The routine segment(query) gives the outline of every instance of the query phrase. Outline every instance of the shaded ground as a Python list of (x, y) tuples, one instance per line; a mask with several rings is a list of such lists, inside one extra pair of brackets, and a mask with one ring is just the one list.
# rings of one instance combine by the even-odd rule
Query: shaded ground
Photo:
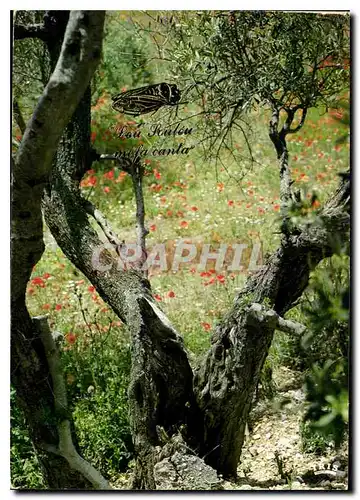
[[(348, 457), (347, 442), (337, 451), (331, 442), (322, 454), (306, 453), (302, 451), (302, 442), (300, 432), (300, 425), (304, 411), (304, 396), (301, 375), (284, 367), (279, 367), (274, 376), (274, 380), (277, 386), (276, 396), (272, 401), (263, 399), (258, 402), (252, 411), (250, 424), (251, 430), (247, 436), (238, 470), (238, 478), (236, 482), (224, 481), (222, 487), (226, 490), (347, 490)], [(116, 489), (129, 489), (130, 473), (120, 475), (117, 481), (112, 484)]]
[(287, 489), (295, 490), (318, 489), (329, 489), (342, 490), (347, 489), (347, 465), (348, 455), (346, 443), (341, 449), (336, 451), (331, 442), (322, 455), (303, 452), (300, 431), (300, 424), (302, 419), (304, 407), (304, 396), (301, 386), (301, 375), (282, 367), (274, 377), (278, 387), (277, 394), (272, 402), (268, 401), (261, 401), (254, 409), (252, 414), (253, 428), (247, 438), (243, 451), (236, 484), (225, 482), (225, 489), (257, 490), (270, 489), (278, 490)]

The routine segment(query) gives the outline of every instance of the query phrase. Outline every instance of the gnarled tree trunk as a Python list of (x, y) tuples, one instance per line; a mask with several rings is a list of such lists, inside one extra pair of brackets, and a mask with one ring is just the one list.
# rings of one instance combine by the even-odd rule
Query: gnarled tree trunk
[[(139, 489), (154, 489), (159, 486), (155, 478), (164, 460), (176, 471), (179, 455), (198, 454), (197, 459), (186, 461), (199, 466), (202, 459), (225, 477), (235, 476), (244, 438), (244, 431), (256, 385), (276, 328), (286, 331), (297, 328), (280, 317), (292, 307), (307, 285), (310, 271), (323, 258), (333, 253), (331, 236), (335, 233), (345, 234), (349, 226), (348, 201), (350, 184), (346, 180), (323, 209), (318, 223), (307, 229), (293, 231), (287, 225), (281, 245), (259, 272), (251, 277), (241, 293), (235, 298), (233, 306), (213, 334), (210, 349), (194, 376), (181, 338), (153, 298), (148, 280), (136, 269), (125, 270), (118, 265), (116, 247), (120, 240), (102, 214), (81, 196), (79, 185), (81, 178), (99, 155), (90, 149), (90, 92), (88, 88), (67, 126), (57, 149), (50, 182), (46, 187), (43, 202), (45, 220), (57, 242), (67, 257), (93, 284), (100, 295), (128, 326), (131, 334), (132, 363), (129, 393), (130, 419), (137, 461), (132, 487)], [(29, 211), (37, 214), (34, 229), (26, 240), (29, 244), (27, 255), (21, 256), (20, 249), (25, 239), (14, 243), (15, 263), (26, 270), (14, 302), (14, 379), (19, 395), (23, 396), (28, 417), (34, 414), (34, 439), (56, 445), (59, 436), (56, 425), (34, 406), (30, 407), (26, 393), (34, 380), (41, 405), (56, 419), (46, 381), (49, 373), (42, 347), (31, 332), (31, 322), (24, 305), (25, 288), (33, 264), (40, 258), (43, 248), (39, 209), (41, 193), (48, 177), (48, 169), (36, 180), (30, 191), (31, 202), (36, 204)], [(277, 131), (277, 118), (275, 113), (271, 126), (280, 163), (281, 191), (284, 202), (290, 199), (290, 183), (285, 139)], [(57, 480), (53, 478), (48, 482), (62, 487), (68, 475), (67, 487), (80, 479), (65, 466), (64, 472)], [(36, 349), (35, 361), (29, 372), (31, 379), (26, 378), (27, 345)], [(104, 234), (103, 240), (89, 222), (91, 216), (97, 221)], [(21, 211), (15, 202), (15, 217), (18, 222), (27, 218)], [(99, 251), (106, 239), (114, 250)], [(58, 460), (57, 456), (48, 453), (45, 461)], [(288, 133), (296, 131), (290, 129), (293, 116), (286, 122)], [(93, 257), (100, 254), (101, 270)], [(21, 197), (29, 186), (25, 181)], [(39, 430), (40, 436), (36, 437), (35, 430)], [(15, 197), (19, 191), (15, 185)], [(47, 160), (48, 168), (52, 153)]]
[[(50, 172), (52, 160), (62, 133), (88, 83), (100, 57), (104, 16), (104, 12), (92, 12), (82, 11), (71, 13), (59, 60), (29, 123), (26, 128), (20, 147), (12, 165), (11, 238), (11, 381), (16, 390), (17, 401), (24, 413), (43, 473), (46, 485), (52, 489), (80, 489), (92, 487), (90, 483), (83, 474), (72, 468), (59, 447), (59, 426), (62, 421), (71, 421), (70, 415), (60, 414), (56, 406), (53, 390), (53, 380), (49, 367), (46, 350), (36, 326), (28, 313), (25, 301), (26, 287), (34, 265), (40, 260), (44, 249), (41, 207), (41, 196)], [(76, 438), (73, 434), (73, 439), (76, 444)]]

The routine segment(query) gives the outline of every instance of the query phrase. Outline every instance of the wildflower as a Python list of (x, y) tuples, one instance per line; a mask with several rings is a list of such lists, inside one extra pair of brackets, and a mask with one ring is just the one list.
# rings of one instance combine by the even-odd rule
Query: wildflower
[(312, 204), (312, 208), (315, 209), (319, 208), (320, 206), (321, 205), (319, 200), (315, 199)]
[(167, 210), (166, 215), (168, 217), (172, 217), (173, 213), (172, 210)]
[(202, 322), (201, 324), (205, 331), (209, 331), (211, 329), (211, 325), (210, 324), (206, 322)]
[(155, 232), (156, 230), (156, 225), (154, 224), (149, 227), (149, 228), (151, 232)]
[(114, 169), (111, 170), (103, 175), (104, 178), (111, 180), (115, 179), (114, 178), (115, 172), (114, 174)]
[(264, 208), (260, 207), (258, 207), (258, 211), (260, 214), (264, 214), (265, 212)]
[(103, 190), (105, 193), (109, 193), (110, 191), (110, 187), (107, 186), (103, 188), (105, 189)]
[(175, 293), (173, 291), (169, 291), (168, 293), (168, 297), (171, 298), (175, 298)]
[(154, 297), (157, 301), (162, 301), (162, 299), (160, 295), (159, 294), (155, 294)]
[(35, 290), (34, 289), (30, 287), (29, 289), (28, 287), (28, 294), (30, 295), (34, 294)]
[(91, 142), (95, 142), (97, 134), (96, 132), (92, 132), (91, 135)]
[(221, 183), (217, 183), (217, 188), (219, 192), (223, 191), (224, 187), (224, 184), (220, 182)]
[(223, 275), (217, 275), (216, 277), (219, 282), (223, 284), (225, 283), (225, 276)]
[(191, 268), (190, 271), (192, 274), (196, 273), (196, 269), (195, 268)]
[(94, 176), (90, 176), (88, 179), (88, 185), (93, 186), (93, 187), (96, 186), (97, 182), (97, 178)]
[(32, 279), (31, 284), (35, 286), (40, 286), (38, 287), (44, 288), (46, 285), (42, 278), (38, 277), (34, 277), (36, 278)]
[(183, 221), (180, 222), (181, 229), (182, 228), (188, 228), (188, 224), (189, 226), (188, 222), (183, 220)]
[(51, 276), (51, 274), (49, 273), (44, 273), (43, 278), (46, 279), (50, 278)]
[(191, 210), (195, 212), (199, 210), (198, 209), (196, 206), (192, 206), (191, 209)]
[(71, 345), (75, 343), (76, 339), (76, 335), (73, 333), (70, 332), (65, 335), (66, 342), (67, 341), (70, 345), (71, 343)]
[(274, 208), (275, 211), (279, 211), (280, 209), (280, 205), (279, 204), (275, 204), (273, 208)]
[(51, 304), (46, 303), (48, 304), (44, 304), (42, 307), (43, 310), (49, 310), (51, 306), (49, 305)]
[(227, 204), (229, 205), (227, 206), (233, 206), (234, 205), (234, 201), (232, 200), (228, 200)]
[(60, 311), (62, 309), (62, 305), (60, 304), (56, 304), (55, 306), (55, 310), (58, 311)]
[(91, 293), (93, 293), (95, 291), (95, 287), (91, 285), (91, 286), (88, 287), (88, 291)]

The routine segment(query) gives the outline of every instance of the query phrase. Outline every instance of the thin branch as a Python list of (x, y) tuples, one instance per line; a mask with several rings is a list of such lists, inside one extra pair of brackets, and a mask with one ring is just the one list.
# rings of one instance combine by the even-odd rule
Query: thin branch
[(306, 330), (306, 326), (300, 323), (290, 320), (286, 320), (279, 315), (275, 311), (271, 309), (267, 309), (262, 305), (258, 303), (252, 303), (248, 310), (248, 323), (252, 324), (256, 323), (263, 326), (270, 326), (270, 325), (280, 331), (294, 335), (300, 336), (304, 334)]
[(299, 131), (302, 127), (304, 124), (306, 118), (307, 112), (307, 108), (301, 108), (302, 114), (301, 119), (298, 125), (293, 129), (292, 130), (290, 126), (287, 133), (295, 133)]
[(39, 24), (26, 25), (18, 24), (14, 24), (14, 39), (19, 40), (29, 38), (38, 38), (44, 41), (48, 39), (49, 33), (45, 25), (43, 23)]
[[(97, 489), (104, 490), (108, 490), (112, 489), (104, 477), (88, 462), (79, 455), (72, 440), (71, 431), (71, 425), (70, 420), (65, 416), (69, 412), (67, 400), (66, 386), (61, 365), (60, 356), (49, 327), (46, 316), (32, 318), (44, 347), (51, 377), (54, 397), (54, 406), (59, 418), (58, 428), (59, 438), (58, 453), (65, 458), (73, 469), (79, 472)], [(48, 452), (51, 449), (47, 447)]]
[[(145, 208), (143, 192), (143, 187), (142, 182), (143, 180), (144, 168), (139, 159), (137, 159), (131, 166), (128, 170), (131, 176), (133, 185), (137, 209), (136, 212), (137, 241), (138, 249), (139, 247), (141, 251), (140, 264), (141, 268), (145, 262), (147, 257), (146, 244), (146, 237), (149, 232), (145, 226)], [(143, 269), (143, 272), (146, 278), (147, 276), (147, 269)]]
[(26, 127), (26, 125), (23, 117), (21, 111), (18, 101), (15, 97), (14, 99), (13, 102), (13, 108), (14, 118), (16, 123), (20, 129), (21, 133), (24, 134)]
[(106, 237), (111, 244), (115, 246), (115, 248), (121, 247), (122, 243), (106, 218), (99, 209), (98, 209), (88, 200), (83, 199), (83, 206), (87, 213), (93, 217), (101, 228)]

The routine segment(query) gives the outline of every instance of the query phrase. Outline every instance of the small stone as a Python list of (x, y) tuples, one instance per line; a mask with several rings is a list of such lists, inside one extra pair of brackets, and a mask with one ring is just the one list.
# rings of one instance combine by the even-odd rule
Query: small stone
[(260, 434), (255, 434), (253, 437), (254, 440), (257, 440), (261, 438)]
[(254, 489), (250, 486), (251, 485), (246, 484), (242, 485), (239, 489), (240, 490), (250, 490)]
[(265, 437), (267, 438), (265, 439), (270, 439), (272, 434), (269, 432), (268, 432)]

